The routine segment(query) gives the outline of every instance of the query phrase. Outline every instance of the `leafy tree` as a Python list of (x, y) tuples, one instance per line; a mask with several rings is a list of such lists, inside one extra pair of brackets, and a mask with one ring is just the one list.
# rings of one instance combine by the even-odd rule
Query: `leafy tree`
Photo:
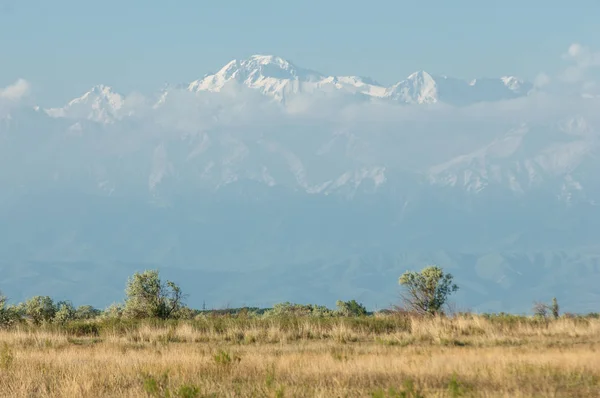
[(46, 296), (35, 296), (20, 305), (20, 309), (26, 316), (30, 317), (35, 324), (39, 324), (43, 322), (50, 322), (54, 319), (57, 310), (55, 305), (53, 301), (50, 297)]
[(61, 301), (56, 303), (55, 308), (56, 308), (56, 312), (54, 316), (54, 321), (63, 324), (76, 318), (76, 311), (74, 307), (71, 302), (67, 301)]
[(142, 273), (135, 273), (129, 280), (126, 289), (126, 298), (124, 311), (124, 315), (131, 318), (156, 318), (165, 319), (174, 318), (183, 305), (183, 295), (179, 286), (171, 281), (161, 282), (158, 270), (148, 270)]
[(443, 313), (443, 307), (446, 303), (450, 295), (458, 290), (458, 286), (453, 283), (453, 277), (450, 273), (445, 273), (442, 268), (435, 266), (427, 266), (419, 272), (411, 271), (405, 272), (399, 279), (399, 284), (404, 286), (406, 293), (402, 296), (408, 309), (421, 314), (428, 314), (433, 315)]
[(348, 301), (346, 302), (338, 300), (336, 303), (337, 308), (339, 313), (345, 316), (362, 316), (367, 314), (366, 308), (355, 300)]
[(113, 303), (103, 311), (101, 313), (101, 317), (106, 318), (113, 319), (117, 319), (122, 317), (124, 312), (124, 309), (122, 305), (117, 303)]
[(20, 319), (19, 315), (15, 308), (7, 304), (7, 298), (0, 291), (0, 327), (9, 326)]
[(197, 311), (186, 306), (181, 306), (173, 315), (174, 318), (181, 319), (185, 319), (189, 320), (194, 318), (197, 314)]
[(75, 318), (79, 320), (86, 320), (93, 319), (97, 317), (101, 314), (101, 310), (97, 309), (90, 305), (82, 305), (77, 308), (75, 312)]

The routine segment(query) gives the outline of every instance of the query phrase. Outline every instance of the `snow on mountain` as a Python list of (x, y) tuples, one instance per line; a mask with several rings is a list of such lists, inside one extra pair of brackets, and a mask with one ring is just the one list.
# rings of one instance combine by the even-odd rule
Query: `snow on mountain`
[(486, 78), (469, 81), (442, 76), (433, 76), (423, 70), (412, 74), (403, 80), (386, 89), (384, 97), (398, 102), (410, 104), (429, 104), (441, 102), (453, 105), (467, 105), (480, 102), (505, 100), (527, 95), (534, 85), (511, 76), (507, 76), (499, 78)]
[(275, 131), (264, 135), (260, 138), (250, 136), (242, 130), (217, 131), (207, 131), (185, 136), (175, 141), (161, 143), (154, 149), (150, 174), (147, 189), (153, 196), (167, 198), (173, 193), (173, 185), (180, 181), (194, 181), (194, 186), (213, 191), (222, 189), (237, 183), (251, 182), (268, 187), (275, 187), (317, 195), (339, 194), (350, 197), (359, 192), (373, 192), (386, 182), (385, 166), (364, 163), (347, 154), (330, 154), (326, 156), (316, 150), (331, 137), (325, 131), (321, 134), (306, 135), (303, 144), (294, 143), (295, 139), (284, 131)]
[(61, 108), (52, 108), (44, 110), (49, 116), (57, 118), (80, 119), (85, 119), (101, 123), (111, 123), (120, 118), (120, 112), (124, 105), (124, 99), (122, 95), (115, 93), (111, 87), (103, 85), (97, 85), (80, 97), (71, 101), (65, 106)]
[(412, 74), (403, 80), (386, 89), (384, 97), (400, 102), (412, 104), (429, 104), (439, 102), (438, 84), (431, 75), (424, 71), (420, 71)]
[[(216, 73), (207, 75), (188, 84), (166, 85), (155, 99), (153, 109), (157, 109), (164, 105), (172, 92), (180, 90), (194, 93), (205, 92), (220, 93), (228, 85), (240, 85), (255, 90), (264, 95), (283, 103), (290, 97), (298, 94), (321, 95), (329, 93), (339, 93), (353, 97), (366, 98), (379, 98), (406, 104), (429, 104), (441, 102), (456, 105), (467, 105), (484, 101), (497, 101), (527, 95), (533, 85), (513, 77), (506, 77), (468, 81), (441, 76), (434, 76), (424, 71), (416, 72), (388, 88), (369, 78), (358, 76), (330, 76), (308, 69), (299, 67), (289, 61), (275, 55), (254, 55), (244, 60), (231, 60)], [(124, 97), (106, 85), (97, 85), (82, 96), (71, 101), (64, 107), (45, 109), (46, 114), (56, 118), (84, 119), (105, 124), (111, 123), (130, 114), (126, 110)]]
[(338, 90), (349, 93), (381, 97), (386, 89), (370, 79), (356, 76), (326, 76), (318, 72), (298, 67), (292, 63), (279, 57), (270, 55), (254, 55), (245, 60), (234, 60), (228, 63), (215, 74), (208, 75), (189, 84), (188, 90), (192, 92), (198, 92), (202, 91), (217, 92), (221, 91), (225, 85), (235, 81), (250, 88), (259, 90), (262, 94), (272, 97), (279, 101), (284, 101), (287, 96), (300, 93), (313, 93), (317, 91)]
[[(500, 79), (508, 89), (515, 93), (526, 94), (526, 90), (527, 91), (532, 89), (532, 85), (526, 83), (520, 80), (513, 76), (504, 76), (500, 78)], [(474, 82), (477, 83), (477, 81)]]
[(289, 62), (279, 57), (267, 55), (254, 55), (245, 60), (233, 60), (227, 64), (216, 73), (190, 83), (188, 90), (194, 92), (204, 91), (217, 92), (221, 91), (225, 85), (231, 82), (236, 82), (260, 90), (263, 94), (272, 96), (282, 101), (286, 93), (302, 91), (302, 83), (316, 82), (322, 80), (325, 76), (313, 71), (300, 68)]
[(600, 148), (597, 137), (583, 120), (572, 119), (558, 125), (532, 127), (524, 125), (505, 134), (479, 149), (430, 168), (427, 173), (429, 181), (433, 185), (454, 187), (473, 193), (481, 192), (490, 187), (503, 187), (515, 193), (523, 193), (533, 188), (538, 188), (544, 184), (558, 184), (563, 195), (573, 196), (568, 191), (581, 191), (587, 184), (579, 178), (585, 178), (590, 173), (580, 173), (581, 169), (595, 169)]

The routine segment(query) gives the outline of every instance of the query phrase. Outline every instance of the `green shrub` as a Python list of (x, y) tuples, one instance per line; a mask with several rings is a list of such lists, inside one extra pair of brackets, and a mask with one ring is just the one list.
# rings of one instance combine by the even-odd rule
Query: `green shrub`
[(7, 305), (7, 298), (0, 293), (0, 328), (9, 327), (21, 320), (21, 317), (17, 308), (16, 307)]
[(310, 304), (298, 304), (287, 302), (275, 304), (271, 310), (265, 313), (265, 316), (270, 317), (287, 316), (300, 317), (304, 316), (321, 317), (332, 317), (336, 315), (336, 312), (329, 309), (325, 306), (322, 306)]
[(73, 305), (68, 301), (62, 301), (55, 304), (56, 311), (52, 321), (62, 324), (66, 324), (64, 323), (74, 320), (76, 317), (76, 311)]
[(102, 312), (100, 316), (104, 319), (119, 319), (123, 317), (124, 309), (122, 305), (117, 303), (113, 303), (103, 311)]
[(361, 304), (354, 300), (348, 301), (346, 302), (338, 300), (336, 303), (338, 313), (343, 316), (362, 316), (367, 315), (367, 311), (365, 307)]
[(97, 309), (90, 305), (82, 305), (77, 308), (75, 312), (75, 319), (80, 320), (89, 320), (94, 319), (98, 317), (102, 314), (101, 310)]
[(148, 270), (141, 273), (135, 273), (128, 281), (126, 288), (126, 298), (124, 310), (124, 315), (130, 318), (138, 319), (149, 318), (171, 319), (176, 317), (176, 314), (182, 309), (184, 296), (179, 286), (171, 281), (162, 282), (160, 278), (158, 270)]
[(416, 313), (434, 315), (443, 313), (443, 309), (450, 295), (459, 289), (457, 285), (453, 283), (453, 277), (450, 273), (445, 273), (442, 268), (435, 266), (430, 266), (423, 268), (420, 272), (410, 271), (406, 271), (398, 280), (399, 284), (403, 286), (406, 292), (403, 296), (404, 304), (408, 310)]
[(19, 305), (20, 309), (26, 316), (30, 317), (34, 324), (38, 324), (51, 322), (56, 315), (57, 309), (52, 299), (47, 296), (36, 296)]

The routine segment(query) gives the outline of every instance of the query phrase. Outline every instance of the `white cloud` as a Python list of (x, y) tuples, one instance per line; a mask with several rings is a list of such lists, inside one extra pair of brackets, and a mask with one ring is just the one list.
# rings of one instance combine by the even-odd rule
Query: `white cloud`
[(29, 82), (23, 79), (18, 79), (16, 82), (4, 88), (0, 88), (0, 99), (17, 102), (27, 96), (30, 92), (31, 86)]
[(572, 83), (578, 83), (589, 79), (589, 73), (594, 69), (600, 67), (600, 52), (594, 52), (589, 47), (576, 43), (572, 43), (565, 54), (561, 57), (572, 64), (564, 71), (562, 76), (563, 80)]
[(577, 57), (582, 53), (583, 49), (583, 47), (578, 43), (575, 43), (571, 44), (565, 56), (566, 57), (576, 58)]
[(537, 88), (541, 88), (548, 85), (551, 81), (551, 80), (550, 76), (543, 72), (539, 74), (538, 74), (534, 80), (534, 86)]
[(575, 62), (578, 66), (587, 68), (596, 66), (600, 66), (600, 52), (593, 52), (589, 47), (580, 45), (579, 43), (573, 43), (569, 48), (565, 54), (563, 55), (563, 59), (569, 60)]
[(147, 98), (143, 95), (136, 92), (132, 92), (124, 98), (123, 105), (118, 111), (118, 116), (142, 116), (146, 115), (150, 108)]

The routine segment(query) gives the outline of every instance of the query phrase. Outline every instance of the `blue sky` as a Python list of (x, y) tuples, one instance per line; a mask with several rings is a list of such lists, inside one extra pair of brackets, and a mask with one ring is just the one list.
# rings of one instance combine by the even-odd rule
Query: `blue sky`
[(542, 0), (489, 2), (465, 0), (447, 1), (312, 1), (217, 1), (105, 0), (97, 2), (77, 0), (0, 0), (0, 87), (22, 77), (31, 82), (36, 97), (41, 104), (58, 104), (82, 93), (94, 84), (106, 83), (125, 93), (135, 90), (146, 92), (159, 88), (165, 83), (187, 82), (217, 69), (231, 59), (258, 53), (276, 54), (303, 66), (326, 73), (367, 75), (385, 84), (390, 84), (421, 68), (432, 73), (468, 78), (512, 74), (532, 80), (541, 70), (551, 73), (564, 67), (560, 55), (575, 41), (595, 49), (600, 49), (599, 1), (595, 0), (565, 1)]

